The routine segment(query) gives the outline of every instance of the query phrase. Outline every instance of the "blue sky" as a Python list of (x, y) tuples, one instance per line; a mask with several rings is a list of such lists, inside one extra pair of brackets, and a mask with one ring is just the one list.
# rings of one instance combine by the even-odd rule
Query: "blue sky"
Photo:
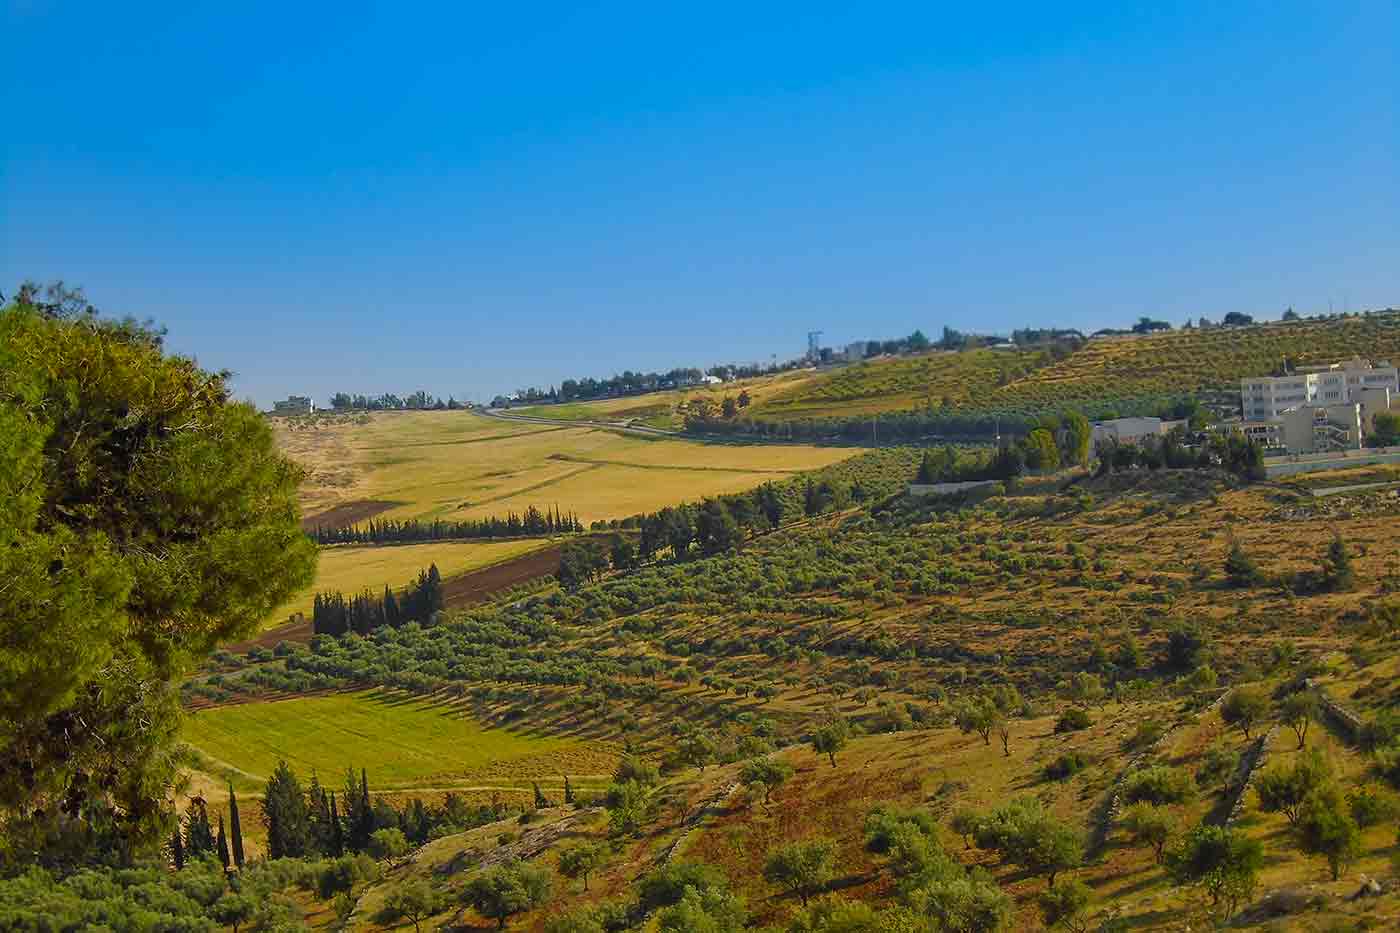
[(817, 327), (831, 344), (951, 326), (980, 332), (1049, 324), (1094, 329), (1152, 314), (1179, 323), (1189, 317), (1400, 305), (1400, 14), (1396, 3), (1002, 4), (442, 4), (104, 4), (1, 0), (0, 289), (26, 278), (80, 283), (103, 310), (161, 320), (175, 349), (237, 374), (236, 391), (264, 403), (291, 392), (426, 390), (472, 398), (570, 376), (794, 356)]

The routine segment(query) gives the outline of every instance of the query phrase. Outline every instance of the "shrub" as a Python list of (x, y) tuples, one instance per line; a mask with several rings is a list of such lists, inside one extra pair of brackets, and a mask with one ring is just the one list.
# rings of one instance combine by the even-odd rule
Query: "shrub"
[(396, 828), (376, 829), (371, 836), (367, 849), (368, 853), (374, 858), (379, 860), (402, 857), (408, 850), (408, 843), (402, 831)]
[(1135, 751), (1147, 748), (1159, 741), (1165, 732), (1165, 726), (1159, 721), (1150, 719), (1139, 722), (1135, 731), (1124, 743), (1126, 749)]
[(1196, 784), (1203, 788), (1225, 783), (1235, 772), (1239, 763), (1238, 753), (1220, 744), (1213, 744), (1207, 748), (1203, 754), (1195, 775)]
[(1159, 806), (1169, 804), (1183, 803), (1193, 797), (1193, 785), (1190, 777), (1180, 769), (1159, 765), (1139, 770), (1129, 775), (1125, 781), (1123, 791), (1123, 799), (1130, 804), (1144, 802)]
[(1092, 719), (1087, 711), (1079, 707), (1069, 707), (1063, 711), (1057, 720), (1054, 729), (1055, 733), (1063, 733), (1082, 730), (1088, 728), (1092, 725)]
[(1348, 793), (1349, 812), (1357, 825), (1363, 829), (1394, 821), (1400, 814), (1400, 803), (1393, 794), (1383, 788), (1373, 784), (1366, 784)]
[(1083, 770), (1088, 765), (1089, 761), (1082, 753), (1075, 751), (1063, 753), (1043, 767), (1043, 773), (1047, 780), (1064, 780)]

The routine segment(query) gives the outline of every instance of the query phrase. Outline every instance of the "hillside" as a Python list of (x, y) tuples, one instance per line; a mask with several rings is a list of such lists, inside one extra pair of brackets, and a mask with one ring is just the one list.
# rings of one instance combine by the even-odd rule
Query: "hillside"
[(749, 489), (764, 481), (832, 464), (852, 455), (853, 451), (786, 445), (781, 447), (708, 445), (681, 439), (637, 437), (589, 427), (564, 427), (500, 421), (460, 410), (346, 415), (331, 414), (275, 419), (279, 446), (309, 472), (299, 491), (306, 524), (361, 522), (372, 516), (449, 520), (483, 518), (555, 505), (588, 523), (654, 509), (677, 501)]
[[(1357, 858), (1332, 882), (1323, 862), (1297, 851), (1283, 815), (1263, 812), (1243, 781), (1253, 768), (1289, 765), (1297, 755), (1289, 730), (1266, 723), (1248, 737), (1222, 720), (1218, 699), (1234, 684), (1287, 693), (1303, 674), (1315, 678), (1326, 696), (1370, 718), (1394, 703), (1396, 569), (1391, 544), (1400, 502), (1386, 489), (1314, 499), (1299, 484), (1238, 487), (1229, 477), (1194, 471), (1035, 481), (976, 503), (885, 503), (758, 536), (734, 554), (644, 568), (578, 591), (465, 614), (443, 627), (378, 630), (366, 638), (327, 639), (274, 660), (225, 658), (219, 684), (226, 701), (252, 704), (298, 692), (376, 689), (495, 730), (605, 755), (627, 744), (668, 769), (635, 832), (609, 830), (609, 811), (545, 809), (529, 824), (501, 823), (433, 843), (363, 893), (358, 928), (376, 929), (370, 908), (416, 878), (444, 894), (459, 892), (473, 871), (516, 853), (556, 872), (561, 845), (598, 839), (608, 853), (587, 891), (557, 875), (548, 904), (511, 922), (529, 928), (604, 898), (636, 899), (637, 881), (671, 852), (717, 866), (728, 889), (744, 898), (751, 924), (787, 924), (801, 905), (761, 879), (764, 855), (784, 843), (825, 835), (836, 842), (833, 890), (882, 910), (903, 911), (898, 870), (864, 846), (865, 819), (877, 804), (927, 812), (937, 826), (937, 845), (959, 864), (982, 867), (1012, 900), (1012, 928), (1034, 928), (1045, 883), (987, 848), (966, 848), (948, 821), (960, 809), (988, 810), (1027, 795), (1084, 840), (1088, 861), (1072, 874), (1091, 892), (1088, 913), (1139, 929), (1174, 929), (1182, 916), (1206, 914), (1200, 892), (1173, 884), (1145, 847), (1132, 843), (1114, 801), (1154, 761), (1187, 776), (1193, 790), (1166, 808), (1175, 827), (1227, 823), (1267, 852), (1256, 890), (1239, 905), (1241, 927), (1266, 923), (1260, 904), (1305, 903), (1318, 924), (1364, 917), (1384, 927), (1398, 916), (1395, 896), (1350, 904), (1361, 874), (1387, 879), (1396, 829), (1391, 817), (1363, 831)], [(1347, 794), (1374, 785), (1373, 765), (1354, 735), (1325, 719), (1308, 734)], [(423, 776), (425, 792), (451, 788), (528, 809), (531, 791), (480, 778), (467, 763)], [(733, 787), (742, 760), (771, 749), (796, 770), (768, 799)], [(1336, 532), (1351, 552), (1355, 584), (1339, 592), (1309, 592), (1303, 585)], [(1006, 711), (1007, 744), (956, 728), (962, 705), (995, 687)], [(267, 741), (246, 716), (218, 745), (221, 760), (257, 774), (270, 759), (243, 752)], [(816, 725), (835, 714), (857, 733), (833, 764), (806, 745)], [(1222, 569), (1232, 541), (1250, 555), (1264, 576), (1253, 585), (1231, 586)], [(556, 801), (572, 765), (542, 745), (536, 779)], [(306, 763), (352, 757), (335, 736), (311, 733), (298, 739)], [(417, 748), (409, 732), (402, 765), (388, 742), (372, 753), (386, 777), (411, 764)], [(702, 730), (720, 766), (696, 768), (694, 730)], [(456, 906), (436, 913), (434, 923), (484, 921)], [(1082, 709), (1085, 725), (1064, 732), (1056, 726), (1070, 708)], [(1046, 777), (1047, 764), (1073, 760), (1063, 777)]]
[(818, 377), (759, 401), (748, 414), (757, 421), (860, 417), (873, 414), (931, 408), (949, 415), (1013, 418), (1076, 406), (1094, 414), (1136, 410), (1144, 404), (1192, 394), (1237, 405), (1239, 378), (1270, 373), (1286, 359), (1294, 364), (1327, 363), (1354, 356), (1394, 360), (1400, 357), (1400, 311), (1361, 316), (1203, 330), (1194, 328), (1139, 336), (1096, 338), (1059, 360), (1041, 352), (977, 350), (954, 353), (937, 351), (920, 357), (877, 360), (824, 372)]

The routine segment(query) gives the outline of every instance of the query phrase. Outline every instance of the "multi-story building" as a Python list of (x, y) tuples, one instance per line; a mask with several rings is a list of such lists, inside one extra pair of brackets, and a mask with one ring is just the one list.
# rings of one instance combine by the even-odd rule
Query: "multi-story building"
[[(1387, 389), (1390, 395), (1400, 394), (1400, 379), (1396, 367), (1385, 361), (1374, 364), (1359, 358), (1329, 365), (1300, 367), (1295, 374), (1276, 377), (1254, 377), (1241, 380), (1242, 414), (1246, 421), (1262, 421), (1279, 417), (1288, 410), (1310, 405), (1321, 407), (1356, 402), (1366, 404), (1365, 394), (1370, 390)], [(1372, 408), (1378, 397), (1370, 396)]]
[(280, 415), (296, 415), (309, 414), (315, 411), (314, 401), (311, 397), (289, 396), (287, 399), (273, 402), (273, 414)]
[(1333, 450), (1360, 449), (1363, 435), (1361, 404), (1354, 403), (1327, 405), (1307, 405), (1284, 412), (1278, 419), (1279, 429), (1279, 444), (1291, 453)]

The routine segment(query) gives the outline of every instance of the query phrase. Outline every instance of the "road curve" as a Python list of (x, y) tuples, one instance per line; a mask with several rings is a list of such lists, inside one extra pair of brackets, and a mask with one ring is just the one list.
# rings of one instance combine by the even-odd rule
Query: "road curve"
[(554, 419), (535, 416), (512, 414), (500, 409), (486, 408), (476, 410), (476, 413), (501, 420), (569, 427), (592, 427), (645, 436), (681, 438), (689, 437), (682, 432), (636, 425), (629, 423), (622, 423), (592, 420), (574, 420)]

